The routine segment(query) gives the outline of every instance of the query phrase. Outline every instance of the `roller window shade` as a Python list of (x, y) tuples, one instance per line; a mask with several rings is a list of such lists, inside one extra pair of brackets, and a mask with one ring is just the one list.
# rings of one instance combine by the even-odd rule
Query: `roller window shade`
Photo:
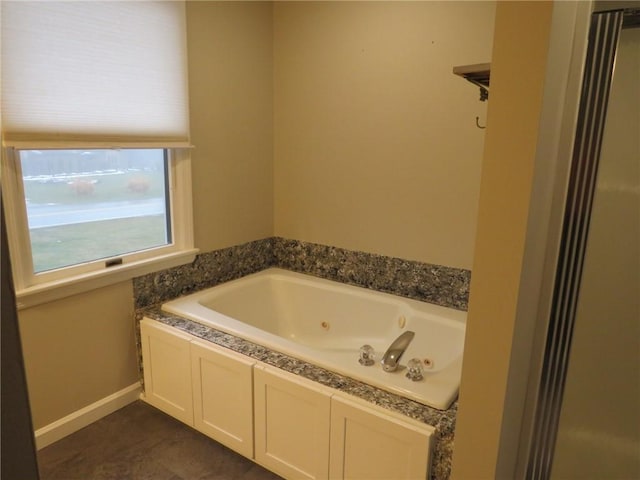
[(6, 144), (23, 141), (48, 142), (52, 141), (87, 142), (105, 141), (128, 143), (189, 144), (185, 5), (183, 1), (63, 2), (2, 1), (2, 118), (3, 138)]

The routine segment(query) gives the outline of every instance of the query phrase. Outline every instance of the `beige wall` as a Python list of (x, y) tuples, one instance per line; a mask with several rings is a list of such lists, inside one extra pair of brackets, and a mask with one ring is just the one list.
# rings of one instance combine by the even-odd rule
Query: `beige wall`
[(34, 428), (39, 429), (90, 404), (138, 382), (138, 372), (133, 319), (133, 295), (131, 283), (125, 282), (90, 292), (20, 311), (19, 318), (25, 365)]
[(278, 2), (274, 4), (275, 134), (275, 235), (455, 267), (471, 268), (475, 232), (481, 156), (485, 131), (475, 127), (476, 115), (484, 124), (486, 104), (479, 102), (479, 89), (452, 74), (452, 66), (491, 61), (494, 2)]
[(192, 158), (195, 245), (204, 252), (267, 237), (273, 236), (273, 114), (272, 9), (270, 2), (187, 2), (191, 138), (195, 147)]
[[(552, 2), (497, 2), (491, 80), (491, 97), (488, 114), (488, 127), (483, 160), (475, 253), (467, 327), (453, 464), (453, 478), (462, 480), (470, 478), (478, 479), (509, 478), (498, 466), (501, 446), (507, 394), (521, 280), (535, 163), (553, 7)], [(528, 373), (523, 371), (519, 380), (525, 381)]]

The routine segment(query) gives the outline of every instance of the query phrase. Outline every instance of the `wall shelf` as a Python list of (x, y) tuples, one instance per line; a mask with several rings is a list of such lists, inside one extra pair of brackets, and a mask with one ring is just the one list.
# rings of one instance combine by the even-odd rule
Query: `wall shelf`
[(483, 101), (488, 100), (490, 81), (490, 71), (491, 63), (484, 63), (482, 64), (478, 64), (459, 66), (453, 68), (453, 73), (462, 77), (480, 88), (480, 100)]

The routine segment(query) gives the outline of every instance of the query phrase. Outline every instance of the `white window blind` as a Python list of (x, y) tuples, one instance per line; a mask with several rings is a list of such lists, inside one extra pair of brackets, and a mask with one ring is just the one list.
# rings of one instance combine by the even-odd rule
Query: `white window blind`
[(168, 146), (185, 146), (189, 143), (185, 2), (171, 1), (82, 1), (2, 1), (2, 118), (3, 138), (5, 145), (14, 145), (24, 142), (106, 142), (116, 144), (146, 143)]

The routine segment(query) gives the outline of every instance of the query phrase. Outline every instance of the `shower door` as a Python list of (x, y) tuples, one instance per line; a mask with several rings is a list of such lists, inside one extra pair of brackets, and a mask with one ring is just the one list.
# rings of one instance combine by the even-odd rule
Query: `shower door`
[(564, 393), (560, 415), (551, 478), (640, 479), (640, 27), (621, 30), (606, 118), (581, 281)]
[(640, 11), (593, 13), (581, 100), (554, 292), (531, 452), (526, 476), (530, 479), (640, 479), (640, 31), (637, 27)]

